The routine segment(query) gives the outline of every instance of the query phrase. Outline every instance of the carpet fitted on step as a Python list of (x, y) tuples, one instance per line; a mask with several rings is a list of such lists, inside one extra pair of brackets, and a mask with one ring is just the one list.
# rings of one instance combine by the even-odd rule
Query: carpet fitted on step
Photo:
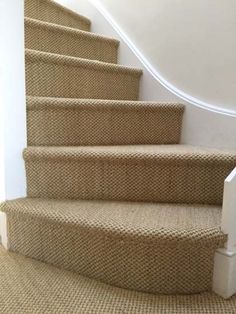
[(216, 249), (223, 246), (226, 241), (226, 237), (220, 230), (221, 208), (214, 206), (192, 205), (155, 204), (95, 201), (68, 201), (33, 199), (26, 199), (7, 202), (2, 210), (8, 214), (9, 245), (12, 250), (34, 258), (105, 282), (119, 287), (148, 292), (159, 293), (193, 293), (211, 289), (214, 254)]
[[(223, 246), (227, 236), (220, 231), (221, 208), (224, 179), (236, 165), (236, 153), (183, 145), (179, 145), (183, 112), (183, 106), (176, 104), (161, 104), (139, 101), (139, 87), (142, 70), (116, 64), (118, 44), (116, 40), (89, 33), (91, 20), (74, 13), (50, 0), (26, 0), (26, 49), (26, 66), (27, 122), (29, 146), (23, 153), (26, 165), (28, 198), (4, 203), (3, 208), (7, 215), (10, 249), (31, 257), (69, 269), (78, 271), (86, 275), (121, 287), (157, 293), (193, 293), (211, 289), (214, 251)], [(120, 289), (118, 300), (115, 288), (107, 287), (105, 293), (100, 293), (100, 282), (80, 286), (83, 296), (79, 311), (77, 296), (73, 301), (69, 290), (70, 301), (78, 313), (119, 313), (150, 313), (158, 307), (163, 314), (162, 299), (155, 300), (153, 296), (146, 296)], [(94, 291), (96, 300), (89, 304), (85, 301), (88, 291)], [(168, 297), (163, 302), (168, 314), (173, 302)], [(58, 287), (58, 293), (67, 293), (63, 280)], [(45, 289), (43, 285), (36, 299), (44, 295)], [(33, 282), (41, 283), (41, 271)], [(189, 314), (188, 307), (181, 307), (183, 311)], [(193, 301), (190, 296), (184, 300)], [(102, 305), (98, 299), (105, 299)], [(57, 274), (65, 274), (61, 269)], [(13, 281), (19, 285), (21, 281)]]
[(107, 62), (116, 63), (117, 59), (118, 48), (119, 42), (116, 40), (95, 34), (55, 24), (40, 21), (28, 18), (25, 18), (25, 46), (29, 49), (37, 50), (71, 56)]
[(91, 21), (89, 19), (70, 10), (51, 0), (25, 0), (25, 16), (28, 17), (52, 23), (63, 25), (70, 27), (77, 28), (86, 31), (90, 30)]
[(27, 112), (28, 144), (31, 146), (68, 146), (91, 145), (149, 144), (175, 144), (179, 143), (182, 119), (184, 107), (179, 104), (160, 104), (152, 102), (105, 100), (81, 99), (48, 98), (40, 97), (27, 97)]
[(229, 300), (225, 300), (211, 293), (205, 293), (194, 295), (179, 296), (175, 295), (170, 296), (145, 294), (113, 287), (81, 276), (77, 274), (62, 270), (21, 256), (13, 253), (8, 253), (0, 247), (0, 276), (1, 280), (0, 291), (0, 312), (6, 314), (50, 313), (61, 314), (69, 313), (74, 314), (174, 314), (234, 314), (236, 311), (236, 297), (233, 297)]
[(224, 179), (236, 164), (236, 155), (228, 152), (185, 145), (122, 145), (118, 146), (89, 146), (67, 147), (29, 147), (25, 150), (24, 155), (26, 166), (28, 196), (32, 197), (55, 198), (90, 199), (162, 202), (185, 203), (221, 204), (222, 200)]
[(32, 96), (58, 97), (73, 98), (89, 98), (116, 99), (137, 100), (139, 91), (139, 83), (142, 72), (141, 70), (114, 64), (79, 58), (72, 57), (26, 49), (26, 87), (27, 95)]

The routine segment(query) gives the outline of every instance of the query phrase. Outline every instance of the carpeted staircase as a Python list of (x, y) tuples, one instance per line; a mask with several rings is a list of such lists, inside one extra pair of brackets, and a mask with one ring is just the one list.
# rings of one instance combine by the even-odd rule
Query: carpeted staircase
[(116, 64), (119, 41), (88, 32), (91, 21), (49, 0), (26, 0), (25, 16), (26, 38), (26, 67), (28, 147), (23, 151), (26, 166), (28, 198), (7, 201), (2, 209), (8, 216), (9, 249), (27, 256), (119, 287), (154, 293), (176, 294), (183, 293), (188, 294), (210, 290), (212, 285), (213, 262), (215, 250), (223, 246), (228, 237), (220, 231), (222, 197), (224, 179), (236, 165), (236, 153), (179, 144), (184, 107), (180, 104), (165, 104), (139, 101), (139, 86), (142, 70)]

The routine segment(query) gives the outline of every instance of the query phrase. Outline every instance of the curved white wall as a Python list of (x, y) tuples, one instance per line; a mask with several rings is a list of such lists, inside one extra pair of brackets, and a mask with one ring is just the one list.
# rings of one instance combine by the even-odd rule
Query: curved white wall
[[(148, 60), (148, 55), (141, 50), (141, 43), (143, 42), (136, 39), (134, 34), (138, 35), (138, 29), (140, 29), (143, 23), (148, 23), (155, 13), (151, 12), (148, 20), (143, 19), (134, 23), (133, 29), (130, 29), (130, 35), (126, 23), (130, 19), (131, 15), (139, 14), (132, 10), (131, 4), (141, 3), (145, 6), (154, 1), (154, 0), (143, 1), (137, 0), (54, 0), (73, 10), (88, 17), (92, 20), (92, 31), (98, 33), (117, 38), (121, 41), (119, 52), (119, 63), (138, 67), (143, 69), (144, 73), (140, 88), (140, 99), (149, 100), (155, 100), (161, 102), (179, 102), (185, 104), (186, 108), (184, 118), (181, 142), (183, 143), (236, 150), (236, 115), (232, 116), (215, 112), (215, 111), (204, 109), (190, 102), (178, 97), (172, 92), (171, 92), (160, 83), (151, 72), (158, 72), (154, 67), (148, 68), (148, 64), (143, 61), (143, 57)], [(156, 45), (158, 38), (150, 39), (150, 32), (148, 31), (141, 37), (148, 37), (144, 40), (150, 40), (150, 45)], [(175, 72), (175, 68), (170, 68), (170, 73)], [(184, 63), (178, 65), (179, 68), (184, 67)], [(227, 0), (227, 4), (231, 3), (231, 0)], [(207, 84), (203, 90), (207, 91)], [(181, 35), (184, 37), (184, 30)], [(176, 0), (171, 0), (173, 4)], [(225, 87), (228, 84), (224, 82)], [(195, 60), (196, 65), (198, 60)], [(178, 82), (175, 83), (178, 87)], [(163, 0), (156, 0), (156, 2)], [(202, 0), (199, 0), (202, 4)], [(204, 0), (209, 2), (210, 0)]]
[(193, 1), (171, 0), (99, 0), (119, 25), (132, 40), (149, 62), (166, 81), (185, 93), (204, 102), (217, 106), (222, 106), (226, 109), (236, 111), (236, 39), (236, 0), (201, 0)]

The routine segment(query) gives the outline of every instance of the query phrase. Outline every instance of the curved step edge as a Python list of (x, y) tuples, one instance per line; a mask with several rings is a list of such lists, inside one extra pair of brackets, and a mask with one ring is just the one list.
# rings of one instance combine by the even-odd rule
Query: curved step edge
[[(195, 205), (191, 208), (185, 205), (146, 204), (110, 202), (61, 201), (29, 199), (6, 202), (3, 209), (7, 214), (8, 220), (10, 249), (36, 259), (65, 268), (119, 287), (154, 293), (195, 293), (211, 289), (214, 252), (225, 243), (226, 237), (220, 230), (218, 225), (214, 226), (215, 222), (219, 220), (220, 214), (220, 208)], [(158, 209), (164, 217), (166, 213), (175, 217), (182, 209), (182, 222), (184, 213), (194, 212), (199, 221), (207, 220), (212, 214), (213, 222), (208, 226), (197, 228), (190, 228), (175, 230), (177, 228), (158, 227)], [(207, 219), (208, 211), (211, 213)], [(159, 218), (163, 222), (164, 218)]]

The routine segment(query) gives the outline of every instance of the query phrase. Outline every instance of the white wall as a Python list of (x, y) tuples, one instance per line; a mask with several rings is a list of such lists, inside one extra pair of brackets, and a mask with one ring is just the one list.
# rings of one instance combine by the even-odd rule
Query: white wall
[(11, 199), (24, 196), (26, 192), (25, 173), (24, 164), (22, 156), (22, 151), (26, 144), (26, 118), (25, 95), (25, 84), (24, 80), (25, 76), (24, 61), (24, 0), (0, 0), (0, 134), (0, 201), (7, 199)]
[(236, 95), (234, 89), (236, 62), (235, 46), (236, 31), (234, 14), (236, 18), (236, 2), (229, 0), (225, 1), (215, 0), (182, 1), (178, 0), (145, 0), (56, 0), (59, 2), (78, 12), (87, 16), (92, 19), (92, 31), (115, 37), (121, 40), (120, 55), (119, 61), (123, 64), (142, 67), (144, 71), (140, 99), (163, 101), (169, 102), (174, 101), (186, 104), (182, 136), (182, 143), (230, 149), (236, 149)]
[(201, 0), (193, 1), (171, 0), (100, 0), (100, 1), (127, 34), (138, 47), (155, 69), (169, 82), (180, 90), (194, 97), (211, 104), (223, 106), (236, 112), (236, 95), (235, 91), (236, 73), (236, 0), (230, 0), (225, 1), (219, 0)]

